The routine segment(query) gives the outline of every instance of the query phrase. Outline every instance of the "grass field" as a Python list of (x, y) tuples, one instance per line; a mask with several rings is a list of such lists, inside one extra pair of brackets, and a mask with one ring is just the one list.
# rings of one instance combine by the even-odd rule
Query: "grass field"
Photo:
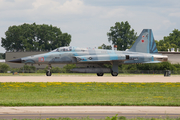
[(49, 106), (72, 105), (136, 105), (159, 106), (180, 106), (180, 83), (107, 83), (98, 83), (94, 82), (80, 83), (72, 83), (58, 82), (36, 83), (30, 82), (22, 83), (0, 83), (0, 106)]

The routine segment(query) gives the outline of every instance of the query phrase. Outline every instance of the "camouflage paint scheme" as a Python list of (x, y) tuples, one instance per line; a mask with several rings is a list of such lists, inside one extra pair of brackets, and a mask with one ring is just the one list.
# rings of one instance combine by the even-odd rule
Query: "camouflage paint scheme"
[[(82, 68), (76, 68), (71, 71), (80, 72), (84, 72), (97, 73), (98, 76), (102, 76), (104, 73), (109, 72), (114, 76), (118, 76), (118, 65), (121, 64), (125, 64), (146, 63), (157, 63), (168, 60), (168, 57), (160, 54), (157, 54), (158, 50), (157, 50), (152, 31), (151, 29), (143, 29), (143, 30), (133, 45), (129, 50), (125, 51), (106, 50), (102, 49), (89, 49), (85, 48), (69, 47), (61, 47), (54, 50), (50, 52), (44, 54), (40, 54), (32, 56), (24, 57), (19, 59), (8, 61), (11, 62), (21, 63), (28, 64), (48, 64), (49, 66), (52, 64), (75, 64)], [(101, 67), (105, 64), (111, 64), (113, 69), (109, 69)], [(49, 76), (48, 73), (49, 72), (51, 76), (50, 69), (50, 67), (48, 71), (46, 74)]]

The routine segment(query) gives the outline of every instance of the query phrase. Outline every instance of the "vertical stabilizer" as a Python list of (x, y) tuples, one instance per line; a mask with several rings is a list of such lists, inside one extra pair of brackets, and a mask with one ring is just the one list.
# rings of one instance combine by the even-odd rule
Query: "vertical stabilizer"
[(155, 41), (154, 42), (154, 37), (151, 29), (143, 29), (143, 30), (139, 36), (136, 40), (132, 47), (128, 50), (130, 51), (135, 52), (152, 53), (158, 53), (158, 52)]

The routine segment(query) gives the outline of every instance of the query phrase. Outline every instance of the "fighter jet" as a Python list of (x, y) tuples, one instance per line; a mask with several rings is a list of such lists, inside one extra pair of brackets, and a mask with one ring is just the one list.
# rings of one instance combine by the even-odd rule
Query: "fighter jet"
[[(49, 66), (47, 71), (45, 75), (50, 76), (52, 75), (51, 71), (50, 71), (52, 67), (50, 66), (53, 64), (76, 64), (77, 68), (72, 69), (72, 71), (76, 72), (87, 73), (97, 73), (97, 76), (103, 76), (105, 72), (106, 73), (111, 73), (112, 76), (118, 76), (118, 65), (123, 64), (128, 64), (149, 63), (157, 63), (165, 61), (167, 61), (169, 57), (159, 54), (154, 39), (153, 34), (151, 29), (143, 29), (141, 33), (133, 45), (129, 50), (123, 51), (109, 50), (99, 49), (95, 49), (81, 48), (69, 46), (70, 47), (60, 47), (50, 52), (43, 54), (41, 54), (25, 57), (13, 60), (7, 61), (10, 62), (16, 63), (31, 64), (46, 64)], [(106, 68), (102, 66), (105, 64), (111, 64), (113, 68)]]

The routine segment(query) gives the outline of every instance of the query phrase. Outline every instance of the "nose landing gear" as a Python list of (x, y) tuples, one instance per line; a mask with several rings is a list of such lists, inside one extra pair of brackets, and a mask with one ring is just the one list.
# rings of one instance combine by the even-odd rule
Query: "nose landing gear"
[(46, 76), (51, 76), (53, 74), (49, 71), (47, 71), (46, 74)]
[(114, 76), (118, 76), (118, 73), (117, 72), (113, 72), (112, 70), (111, 75)]
[(103, 76), (105, 74), (103, 73), (97, 73), (97, 76)]
[(46, 76), (51, 76), (52, 74), (50, 70), (51, 70), (52, 67), (49, 63), (48, 69), (46, 73)]
[(113, 64), (112, 70), (111, 71), (111, 75), (115, 77), (116, 76), (118, 76), (118, 61), (114, 61)]

